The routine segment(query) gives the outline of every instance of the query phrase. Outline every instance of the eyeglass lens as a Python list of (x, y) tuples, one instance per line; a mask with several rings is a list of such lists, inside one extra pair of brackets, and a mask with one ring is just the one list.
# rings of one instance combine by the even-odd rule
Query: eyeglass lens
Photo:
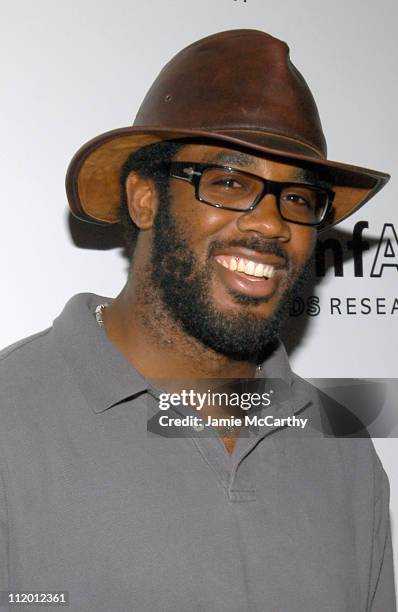
[[(199, 197), (208, 203), (223, 206), (237, 210), (247, 210), (252, 206), (263, 190), (263, 182), (255, 177), (244, 174), (238, 171), (221, 168), (207, 168), (202, 175), (199, 188)], [(306, 223), (317, 223), (322, 219), (323, 213), (328, 201), (327, 192), (319, 188), (305, 185), (296, 185), (283, 186), (279, 194), (279, 206), (281, 214), (286, 220), (299, 221)]]

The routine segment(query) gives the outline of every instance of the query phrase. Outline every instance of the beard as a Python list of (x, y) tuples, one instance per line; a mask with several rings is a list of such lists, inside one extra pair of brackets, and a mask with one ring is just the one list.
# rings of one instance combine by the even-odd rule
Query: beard
[[(294, 262), (277, 243), (255, 238), (244, 238), (226, 243), (215, 240), (210, 246), (205, 265), (201, 266), (195, 254), (189, 246), (189, 241), (171, 213), (168, 192), (160, 188), (158, 212), (154, 223), (151, 259), (150, 282), (156, 290), (166, 311), (185, 333), (199, 341), (203, 345), (231, 359), (259, 363), (265, 358), (266, 354), (274, 348), (282, 325), (288, 315), (292, 303), (297, 295), (302, 291), (310, 277), (312, 258), (307, 261), (301, 270), (297, 271)], [(211, 282), (215, 264), (212, 254), (217, 249), (236, 246), (245, 247), (261, 253), (273, 254), (283, 258), (286, 266), (287, 286), (282, 294), (278, 304), (271, 316), (266, 318), (251, 312), (242, 312), (242, 307), (235, 312), (225, 312), (217, 309), (211, 300)], [(231, 295), (238, 306), (256, 306), (268, 301), (270, 297), (253, 297), (230, 291)]]

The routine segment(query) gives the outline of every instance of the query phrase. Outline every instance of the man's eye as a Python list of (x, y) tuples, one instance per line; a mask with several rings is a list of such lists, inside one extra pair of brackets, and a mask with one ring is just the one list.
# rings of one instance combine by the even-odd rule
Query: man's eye
[(242, 185), (236, 179), (230, 178), (226, 178), (224, 179), (220, 179), (216, 181), (213, 182), (213, 185), (221, 187), (228, 190), (229, 189), (238, 189), (242, 188)]
[(282, 199), (287, 203), (296, 204), (300, 206), (304, 206), (310, 208), (314, 208), (314, 199), (311, 195), (307, 196), (300, 194), (291, 192), (293, 193), (287, 193), (283, 194)]

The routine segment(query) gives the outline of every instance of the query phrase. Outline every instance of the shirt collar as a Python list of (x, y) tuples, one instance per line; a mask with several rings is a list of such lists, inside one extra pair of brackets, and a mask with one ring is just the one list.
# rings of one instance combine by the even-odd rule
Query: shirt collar
[(77, 384), (94, 412), (99, 413), (130, 397), (134, 397), (147, 390), (147, 381), (124, 357), (115, 347), (102, 328), (98, 326), (94, 314), (97, 305), (104, 302), (111, 303), (112, 299), (89, 293), (82, 293), (74, 296), (68, 301), (59, 317), (55, 319), (53, 326), (55, 346), (62, 354), (68, 365)]
[(280, 378), (290, 386), (292, 385), (294, 376), (290, 366), (287, 353), (285, 347), (279, 338), (265, 356), (263, 361), (257, 369), (256, 374), (256, 378)]
[[(61, 352), (73, 376), (86, 400), (95, 413), (100, 413), (126, 399), (133, 399), (147, 390), (150, 384), (127, 360), (117, 349), (97, 322), (94, 315), (95, 309), (99, 304), (106, 302), (111, 303), (113, 299), (90, 293), (82, 293), (72, 297), (65, 306), (61, 314), (53, 322), (53, 338), (56, 349)], [(257, 371), (256, 378), (280, 378), (291, 386), (294, 381), (294, 375), (290, 367), (286, 350), (282, 342), (278, 340)]]

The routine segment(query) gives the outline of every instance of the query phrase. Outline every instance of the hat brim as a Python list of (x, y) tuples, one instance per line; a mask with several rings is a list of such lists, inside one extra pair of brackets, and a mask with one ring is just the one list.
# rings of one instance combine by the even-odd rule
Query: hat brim
[(344, 220), (356, 211), (379, 191), (389, 181), (390, 175), (379, 171), (328, 160), (323, 157), (308, 144), (284, 136), (249, 129), (213, 131), (194, 129), (189, 130), (154, 127), (137, 127), (132, 126), (103, 133), (83, 145), (75, 154), (69, 165), (66, 176), (66, 188), (69, 204), (73, 215), (85, 221), (102, 225), (119, 223), (120, 195), (120, 176), (122, 168), (128, 156), (135, 151), (147, 145), (166, 140), (186, 138), (203, 138), (251, 149), (258, 153), (292, 162), (297, 161), (301, 166), (321, 169), (323, 178), (331, 183), (335, 195), (332, 212), (324, 224), (319, 228), (320, 232)]

